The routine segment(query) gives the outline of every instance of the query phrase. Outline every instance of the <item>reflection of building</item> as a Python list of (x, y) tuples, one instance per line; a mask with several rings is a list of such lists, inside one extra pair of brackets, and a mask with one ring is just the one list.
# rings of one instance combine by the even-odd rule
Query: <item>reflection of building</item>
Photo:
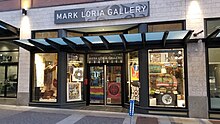
[[(19, 70), (18, 76), (17, 104), (28, 105), (47, 106), (66, 107), (83, 106), (93, 104), (128, 106), (130, 99), (136, 99), (135, 104), (137, 112), (148, 113), (173, 114), (183, 116), (210, 118), (214, 117), (213, 113), (219, 113), (220, 104), (219, 65), (220, 60), (219, 27), (220, 23), (219, 2), (201, 0), (199, 1), (182, 0), (170, 1), (148, 0), (130, 0), (126, 2), (118, 0), (113, 1), (97, 2), (93, 0), (88, 0), (83, 4), (79, 1), (66, 1), (62, 4), (58, 1), (50, 2), (39, 0), (34, 0), (27, 6), (21, 0), (22, 4), (10, 4), (10, 7), (5, 8), (4, 4), (0, 4), (0, 20), (5, 21), (0, 23), (0, 69), (5, 69), (4, 73), (11, 72), (10, 78), (10, 89), (17, 88), (17, 79), (12, 76)], [(107, 20), (101, 21), (103, 17), (95, 17), (102, 14), (100, 8), (116, 10), (113, 16), (109, 15)], [(9, 80), (0, 74), (0, 85), (1, 95), (11, 94), (13, 90), (9, 93), (5, 92), (2, 85)], [(77, 10), (78, 13), (88, 10), (87, 14), (92, 17), (83, 18), (73, 12)], [(21, 13), (21, 8), (29, 8), (25, 13)], [(20, 29), (20, 37), (18, 37), (18, 29), (12, 28), (14, 26)], [(66, 15), (69, 9), (72, 9), (72, 14)], [(20, 1), (12, 0), (9, 2), (20, 3)], [(8, 43), (8, 40), (13, 42), (16, 46)], [(4, 44), (12, 48), (5, 49)], [(18, 47), (19, 45), (19, 63), (18, 60)], [(17, 66), (6, 65), (10, 63)], [(9, 1), (2, 1), (1, 3), (6, 3)], [(95, 14), (89, 13), (95, 10)], [(108, 87), (111, 83), (113, 87)], [(142, 13), (146, 11), (145, 15)]]

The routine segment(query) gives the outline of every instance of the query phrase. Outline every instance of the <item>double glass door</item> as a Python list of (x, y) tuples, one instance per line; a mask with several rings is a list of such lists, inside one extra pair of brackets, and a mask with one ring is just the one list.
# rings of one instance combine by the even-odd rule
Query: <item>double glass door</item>
[(120, 105), (121, 103), (121, 71), (121, 65), (99, 65), (95, 66), (91, 65), (89, 66), (90, 72), (90, 81), (89, 79), (90, 85), (90, 104), (113, 105)]
[(17, 93), (17, 65), (0, 65), (0, 97), (16, 97)]

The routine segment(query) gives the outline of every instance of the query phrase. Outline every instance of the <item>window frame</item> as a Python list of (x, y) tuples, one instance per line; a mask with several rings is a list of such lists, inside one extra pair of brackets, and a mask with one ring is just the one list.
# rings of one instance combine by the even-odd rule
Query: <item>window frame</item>
[[(207, 88), (207, 92), (208, 102), (209, 116), (211, 115), (209, 114), (220, 113), (220, 108), (211, 108), (211, 98), (210, 89), (209, 74), (209, 49), (216, 48), (220, 48), (220, 43), (218, 42), (205, 42), (205, 49), (206, 53), (205, 51), (206, 55), (205, 54), (206, 58), (206, 76), (207, 82), (206, 80)], [(207, 22), (210, 21), (216, 20), (220, 20), (220, 18), (204, 18), (204, 32), (205, 30), (204, 36), (206, 37), (208, 36), (207, 32), (208, 34), (207, 29), (208, 27)]]
[[(151, 25), (155, 25), (168, 24), (174, 24), (178, 23), (182, 24), (182, 29), (180, 30), (185, 30), (186, 28), (186, 21), (184, 20), (178, 20), (174, 21), (169, 21), (157, 22), (153, 22), (147, 23), (147, 31), (148, 32), (150, 31), (148, 29), (150, 28), (148, 26)], [(166, 31), (168, 30), (163, 30)]]

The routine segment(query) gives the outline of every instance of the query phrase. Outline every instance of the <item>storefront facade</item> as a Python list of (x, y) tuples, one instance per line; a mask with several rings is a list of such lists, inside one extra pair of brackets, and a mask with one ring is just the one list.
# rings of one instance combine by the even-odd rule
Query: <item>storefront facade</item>
[[(215, 2), (190, 0), (185, 1), (177, 0), (173, 1), (149, 0), (133, 0), (125, 3), (121, 0), (117, 1), (94, 2), (81, 4), (67, 3), (69, 5), (61, 5), (53, 6), (48, 4), (48, 7), (44, 7), (40, 2), (33, 2), (31, 7), (26, 11), (26, 15), (22, 15), (20, 10), (8, 11), (0, 12), (0, 19), (15, 26), (20, 28), (20, 39), (13, 42), (19, 46), (19, 58), (17, 104), (25, 105), (40, 106), (74, 108), (75, 106), (96, 105), (113, 105), (127, 107), (130, 99), (135, 99), (135, 110), (140, 113), (161, 114), (206, 118), (213, 117), (212, 113), (218, 113), (218, 107), (213, 109), (212, 101), (219, 99), (208, 89), (212, 87), (208, 75), (212, 74), (207, 71), (206, 64), (215, 60), (207, 59), (212, 51), (212, 45), (205, 45), (208, 24), (209, 18), (215, 18), (220, 17), (218, 5), (220, 4), (217, 0)], [(9, 15), (14, 15), (17, 17), (12, 21)], [(108, 16), (105, 16), (105, 10), (107, 7)], [(82, 8), (88, 11), (81, 12)], [(127, 5), (127, 9), (122, 7)], [(99, 8), (105, 8), (103, 11)], [(215, 67), (210, 66), (209, 69)], [(215, 96), (213, 100), (211, 96)]]

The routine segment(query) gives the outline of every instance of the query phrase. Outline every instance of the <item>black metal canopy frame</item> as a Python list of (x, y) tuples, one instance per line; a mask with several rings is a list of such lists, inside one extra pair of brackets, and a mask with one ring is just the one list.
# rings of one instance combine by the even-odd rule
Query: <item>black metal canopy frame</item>
[(19, 37), (19, 29), (15, 27), (0, 20), (0, 40), (16, 39), (20, 38)]
[(134, 49), (148, 48), (157, 47), (164, 48), (162, 47), (173, 46), (183, 46), (189, 41), (191, 36), (193, 32), (192, 30), (183, 30), (179, 31), (175, 31), (155, 32), (146, 33), (128, 34), (110, 35), (102, 36), (104, 35), (96, 36), (88, 36), (74, 37), (52, 38), (38, 39), (16, 40), (13, 41), (14, 43), (23, 48), (32, 52), (44, 52), (57, 51), (76, 52), (80, 52), (84, 53), (97, 51), (100, 50), (118, 51), (125, 52)]
[(205, 42), (208, 42), (206, 43), (211, 42), (217, 42), (215, 41), (219, 42), (220, 40), (220, 28), (217, 29), (211, 33), (211, 34), (206, 37)]

